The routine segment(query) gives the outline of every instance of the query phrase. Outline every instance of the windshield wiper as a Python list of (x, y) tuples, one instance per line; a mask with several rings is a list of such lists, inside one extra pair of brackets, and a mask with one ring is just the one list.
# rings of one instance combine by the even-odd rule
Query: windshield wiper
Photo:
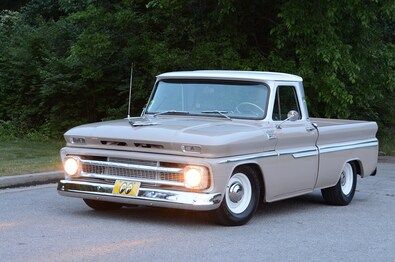
[(212, 110), (208, 111), (203, 111), (200, 113), (206, 114), (204, 113), (209, 114), (214, 114), (214, 113), (226, 118), (230, 120), (232, 120), (229, 116), (225, 115), (229, 112), (228, 111)]
[(153, 117), (155, 117), (159, 115), (171, 114), (178, 115), (189, 115), (190, 113), (186, 111), (169, 110), (168, 110), (166, 111), (158, 112), (154, 113)]

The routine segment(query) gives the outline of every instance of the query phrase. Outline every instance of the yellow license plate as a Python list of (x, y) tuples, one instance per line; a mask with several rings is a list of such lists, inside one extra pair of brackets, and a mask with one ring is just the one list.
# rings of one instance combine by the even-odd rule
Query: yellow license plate
[(114, 194), (130, 196), (137, 196), (139, 191), (140, 185), (141, 184), (140, 182), (124, 181), (120, 180), (116, 180), (114, 184), (113, 190), (112, 193)]

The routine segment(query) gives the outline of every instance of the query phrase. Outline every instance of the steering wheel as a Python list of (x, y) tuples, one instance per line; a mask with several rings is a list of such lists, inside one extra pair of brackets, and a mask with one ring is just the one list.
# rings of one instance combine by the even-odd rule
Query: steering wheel
[(252, 113), (257, 116), (260, 115), (255, 112), (258, 110), (259, 110), (264, 116), (265, 112), (262, 108), (255, 104), (250, 102), (242, 102), (236, 106), (236, 109), (238, 113), (243, 114), (241, 107), (245, 107), (248, 106), (253, 109), (251, 110), (244, 110), (244, 113)]

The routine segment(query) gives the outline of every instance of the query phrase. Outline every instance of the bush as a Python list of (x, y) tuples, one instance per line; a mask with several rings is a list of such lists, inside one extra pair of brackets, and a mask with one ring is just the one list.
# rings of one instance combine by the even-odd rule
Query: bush
[(41, 128), (37, 130), (33, 129), (21, 130), (19, 126), (14, 124), (9, 121), (4, 121), (0, 120), (0, 141), (15, 140), (22, 139), (26, 139), (30, 141), (53, 141), (53, 139), (59, 140), (62, 138), (56, 134), (52, 133), (52, 130), (45, 127), (45, 125), (40, 127)]
[(1, 140), (5, 140), (12, 139), (20, 135), (21, 135), (17, 127), (10, 122), (8, 121), (4, 121), (0, 120), (0, 138)]
[(395, 48), (393, 35), (395, 6), (391, 0), (365, 2), (355, 1), (212, 1), (166, 1), (162, 0), (144, 1), (93, 1), (31, 0), (19, 12), (3, 11), (0, 17), (0, 117), (3, 121), (3, 136), (13, 133), (35, 134), (42, 131), (45, 135), (58, 137), (70, 127), (82, 123), (122, 117), (126, 114), (130, 64), (135, 63), (132, 112), (137, 115), (144, 105), (153, 85), (155, 75), (165, 71), (207, 69), (266, 70), (294, 73), (303, 76), (309, 105), (312, 116), (333, 117), (375, 120), (384, 129), (389, 129), (394, 121), (395, 109), (394, 89), (395, 85), (394, 64)]

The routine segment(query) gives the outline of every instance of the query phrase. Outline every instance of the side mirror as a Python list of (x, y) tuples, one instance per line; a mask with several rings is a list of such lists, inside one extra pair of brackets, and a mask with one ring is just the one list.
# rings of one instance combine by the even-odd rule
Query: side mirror
[(290, 121), (295, 121), (299, 119), (299, 113), (297, 111), (293, 110), (292, 110), (288, 112), (287, 117), (286, 119), (279, 124), (276, 125), (277, 130), (278, 129), (281, 129), (281, 125), (285, 122)]
[(289, 111), (287, 115), (287, 119), (285, 121), (289, 120), (290, 121), (295, 121), (299, 119), (299, 113), (297, 111), (293, 110)]

